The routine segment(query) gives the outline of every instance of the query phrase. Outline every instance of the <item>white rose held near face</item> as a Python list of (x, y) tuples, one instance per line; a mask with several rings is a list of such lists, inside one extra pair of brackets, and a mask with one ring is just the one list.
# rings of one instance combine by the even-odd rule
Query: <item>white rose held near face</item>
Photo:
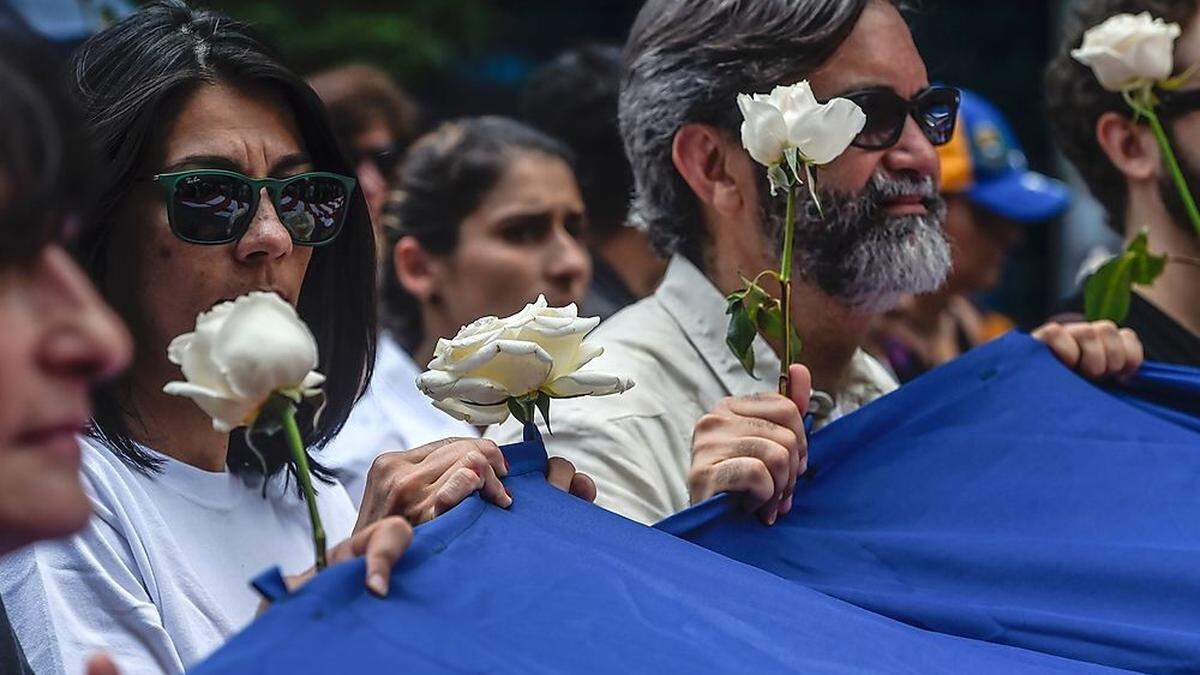
[(418, 378), (417, 386), (434, 401), (435, 406), (451, 415), (477, 425), (489, 425), (504, 421), (510, 413), (508, 400), (535, 397), (541, 392), (552, 398), (608, 395), (624, 392), (634, 385), (628, 378), (580, 369), (603, 352), (602, 348), (586, 343), (583, 339), (599, 322), (599, 318), (581, 318), (574, 304), (559, 308), (549, 307), (543, 295), (510, 318), (484, 317), (462, 328), (454, 339), (440, 339), (427, 371)]
[(316, 339), (292, 306), (272, 292), (252, 292), (233, 301), (221, 303), (197, 317), (195, 330), (176, 337), (168, 347), (168, 359), (180, 367), (186, 380), (167, 383), (164, 393), (189, 397), (212, 417), (214, 429), (224, 432), (252, 423), (264, 403), (276, 392), (285, 393), (294, 399), (315, 394), (325, 378), (315, 370), (319, 357)]
[(801, 162), (813, 165), (825, 165), (842, 154), (865, 125), (865, 115), (857, 105), (848, 99), (835, 98), (823, 104), (817, 101), (807, 80), (790, 86), (777, 86), (768, 94), (739, 94), (737, 101), (744, 118), (741, 131), (743, 145), (754, 160), (768, 167), (782, 163), (787, 148), (796, 148)]
[(1070, 52), (1073, 58), (1091, 68), (1103, 87), (1109, 91), (1118, 92), (1145, 87), (1169, 78), (1172, 74), (1174, 43), (1181, 33), (1179, 24), (1166, 23), (1161, 19), (1152, 17), (1148, 11), (1137, 15), (1122, 14), (1111, 17), (1101, 24), (1086, 31), (1080, 47)]

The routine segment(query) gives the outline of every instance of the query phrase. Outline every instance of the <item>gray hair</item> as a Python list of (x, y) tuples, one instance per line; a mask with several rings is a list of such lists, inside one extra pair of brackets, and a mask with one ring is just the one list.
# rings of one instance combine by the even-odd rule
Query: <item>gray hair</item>
[(672, 146), (675, 133), (688, 123), (707, 123), (735, 135), (741, 122), (735, 100), (739, 92), (763, 91), (802, 79), (826, 61), (849, 35), (870, 0), (647, 0), (635, 21), (623, 55), (624, 68), (619, 110), (621, 131), (634, 176), (634, 195), (629, 221), (646, 230), (657, 249), (665, 254), (681, 253), (703, 267), (702, 248), (707, 237), (695, 197), (673, 165)]

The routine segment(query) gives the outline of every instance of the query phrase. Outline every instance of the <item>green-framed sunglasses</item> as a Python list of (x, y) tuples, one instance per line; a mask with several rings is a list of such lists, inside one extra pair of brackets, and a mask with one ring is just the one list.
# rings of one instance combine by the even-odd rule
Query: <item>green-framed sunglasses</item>
[(258, 209), (261, 191), (265, 187), (274, 209), (296, 245), (319, 246), (332, 242), (341, 230), (351, 203), (351, 198), (357, 182), (355, 178), (327, 172), (310, 172), (282, 179), (254, 179), (233, 171), (213, 169), (200, 169), (153, 175), (152, 180), (165, 188), (169, 226), (176, 237), (193, 244), (216, 245), (235, 241), (245, 234)]

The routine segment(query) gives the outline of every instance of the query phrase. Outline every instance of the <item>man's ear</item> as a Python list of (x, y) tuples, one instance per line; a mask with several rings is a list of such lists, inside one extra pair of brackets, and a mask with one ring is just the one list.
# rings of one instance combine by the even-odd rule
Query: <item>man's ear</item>
[(404, 236), (397, 241), (392, 251), (394, 273), (401, 286), (422, 303), (427, 303), (436, 292), (441, 283), (443, 269), (443, 264), (426, 250), (414, 236)]
[(694, 123), (685, 125), (676, 132), (672, 146), (672, 159), (676, 169), (705, 206), (726, 216), (737, 217), (748, 205), (753, 203), (754, 175), (748, 154), (723, 131), (710, 125)]
[(1105, 112), (1097, 121), (1095, 133), (1098, 143), (1110, 161), (1128, 180), (1136, 182), (1157, 179), (1160, 169), (1160, 151), (1150, 129), (1144, 125), (1134, 123), (1130, 118), (1115, 112)]

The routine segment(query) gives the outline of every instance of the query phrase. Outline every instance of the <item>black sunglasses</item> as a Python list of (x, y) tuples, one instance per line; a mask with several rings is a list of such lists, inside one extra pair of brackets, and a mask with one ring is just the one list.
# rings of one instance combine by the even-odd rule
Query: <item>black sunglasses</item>
[(258, 209), (261, 190), (265, 187), (278, 217), (297, 245), (320, 246), (334, 241), (344, 223), (356, 183), (354, 178), (326, 172), (310, 172), (282, 179), (253, 179), (236, 172), (213, 169), (201, 169), (154, 175), (153, 180), (165, 188), (169, 224), (173, 233), (182, 240), (195, 244), (214, 245), (236, 241), (245, 234)]
[(374, 164), (381, 174), (386, 178), (390, 180), (403, 155), (404, 147), (401, 143), (395, 143), (390, 145), (369, 149), (362, 152), (360, 156), (360, 161), (365, 160)]
[(951, 140), (955, 128), (960, 98), (959, 90), (951, 87), (933, 86), (922, 91), (910, 100), (900, 96), (890, 88), (878, 87), (853, 92), (840, 96), (854, 102), (862, 109), (866, 117), (865, 127), (851, 143), (855, 147), (867, 150), (882, 150), (893, 146), (900, 140), (905, 123), (909, 117), (915, 120), (925, 137), (935, 146), (943, 145)]

